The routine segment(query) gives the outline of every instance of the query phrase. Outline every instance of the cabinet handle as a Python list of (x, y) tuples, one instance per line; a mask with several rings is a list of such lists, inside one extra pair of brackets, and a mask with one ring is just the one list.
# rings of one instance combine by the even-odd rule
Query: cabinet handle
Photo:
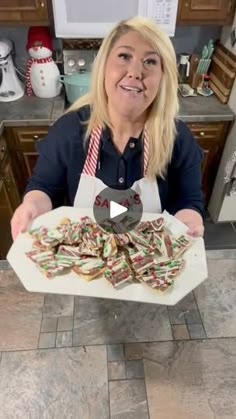
[(4, 146), (3, 145), (0, 149), (0, 150), (3, 154), (6, 150), (6, 147)]
[(187, 1), (185, 4), (185, 7), (189, 7), (189, 3)]
[(205, 136), (205, 132), (201, 131), (200, 134), (200, 136), (203, 136), (201, 137)]
[(43, 9), (45, 7), (45, 3), (42, 1), (41, 0), (40, 5)]
[(229, 2), (228, 10), (228, 14), (230, 14), (232, 5), (232, 0)]
[(39, 138), (39, 136), (37, 135), (33, 135), (33, 139), (36, 140), (40, 139)]

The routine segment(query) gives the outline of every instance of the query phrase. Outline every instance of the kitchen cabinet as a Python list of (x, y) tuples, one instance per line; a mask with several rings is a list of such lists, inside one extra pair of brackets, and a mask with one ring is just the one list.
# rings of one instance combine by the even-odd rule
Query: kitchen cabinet
[(189, 123), (187, 124), (194, 136), (197, 142), (203, 150), (204, 155), (202, 165), (202, 188), (206, 204), (208, 203), (213, 187), (217, 172), (221, 157), (224, 147), (230, 124), (227, 122), (217, 122), (211, 123)]
[(50, 0), (1, 0), (0, 5), (0, 22), (3, 23), (25, 24), (27, 23), (32, 26), (33, 25), (49, 25), (49, 20)]
[[(36, 143), (48, 134), (49, 126), (27, 126), (25, 127), (9, 127), (5, 129), (4, 134), (0, 139), (0, 229), (1, 233), (0, 248), (0, 259), (5, 258), (11, 243), (10, 221), (14, 211), (21, 201), (28, 179), (31, 175), (37, 158)], [(204, 153), (204, 157), (202, 165), (202, 187), (206, 205), (210, 197), (228, 132), (230, 126), (230, 122), (193, 122), (187, 124)]]
[(5, 259), (12, 242), (11, 234), (10, 221), (15, 210), (20, 203), (20, 199), (11, 164), (10, 156), (7, 147), (6, 137), (2, 135), (0, 138), (0, 229), (1, 233), (0, 244), (0, 259)]
[[(202, 165), (202, 186), (206, 204), (208, 203), (213, 186), (226, 139), (230, 123), (228, 122), (200, 122), (198, 123), (189, 123), (187, 124), (204, 153), (204, 157)], [(12, 167), (13, 172), (15, 176), (16, 182), (20, 196), (22, 197), (29, 177), (30, 177), (37, 158), (36, 143), (46, 136), (48, 131), (48, 126), (39, 127), (35, 126), (31, 127), (17, 127), (7, 128), (8, 142), (10, 148)]]
[(8, 143), (10, 147), (11, 158), (12, 160), (12, 166), (17, 182), (18, 189), (21, 196), (23, 195), (28, 179), (31, 175), (37, 159), (36, 143), (41, 139), (47, 135), (48, 131), (48, 127), (46, 126), (41, 127), (33, 126), (34, 127), (27, 126), (27, 127), (7, 128)]
[(223, 25), (230, 24), (233, 20), (235, 9), (236, 1), (234, 0), (179, 0), (177, 20), (177, 25), (193, 25), (216, 24)]

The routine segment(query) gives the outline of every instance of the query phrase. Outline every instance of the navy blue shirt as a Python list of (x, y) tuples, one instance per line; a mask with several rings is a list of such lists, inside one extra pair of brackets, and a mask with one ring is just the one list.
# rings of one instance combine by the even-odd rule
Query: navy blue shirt
[[(69, 205), (73, 205), (74, 198), (76, 193), (86, 157), (88, 146), (84, 147), (84, 134), (86, 127), (85, 121), (89, 119), (89, 107), (85, 107), (80, 110), (63, 115), (49, 130), (48, 135), (37, 143), (37, 149), (39, 156), (32, 176), (29, 180), (26, 191), (37, 190), (43, 191), (51, 198), (54, 208), (63, 204), (66, 195)], [(168, 166), (165, 179), (157, 177), (162, 210), (166, 210), (173, 214), (182, 209), (194, 209), (204, 216), (204, 209), (201, 188), (201, 170), (202, 152), (188, 128), (182, 121), (177, 120), (177, 134), (173, 150), (171, 161)], [(96, 177), (100, 178), (106, 185), (115, 189), (126, 189), (132, 186), (135, 181), (143, 177), (143, 155), (141, 135), (138, 139), (130, 138), (122, 155), (116, 150), (111, 139), (110, 131), (107, 127), (102, 133)], [(158, 197), (150, 196), (151, 201)]]

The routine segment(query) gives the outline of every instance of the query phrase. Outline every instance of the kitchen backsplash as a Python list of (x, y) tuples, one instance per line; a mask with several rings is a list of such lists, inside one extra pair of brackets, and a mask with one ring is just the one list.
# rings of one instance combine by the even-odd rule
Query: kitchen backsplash
[[(171, 38), (177, 55), (183, 52), (191, 54), (194, 53), (200, 53), (202, 49), (204, 43), (211, 38), (214, 40), (220, 38), (221, 31), (221, 27), (217, 26), (201, 27), (197, 26), (193, 27), (187, 26), (189, 27), (177, 27), (175, 37)], [(13, 41), (15, 48), (15, 61), (17, 66), (23, 71), (25, 71), (28, 55), (26, 49), (27, 35), (28, 31), (28, 27), (0, 27), (0, 38), (7, 38)], [(61, 40), (57, 39), (54, 39), (54, 48), (60, 51), (61, 47)]]

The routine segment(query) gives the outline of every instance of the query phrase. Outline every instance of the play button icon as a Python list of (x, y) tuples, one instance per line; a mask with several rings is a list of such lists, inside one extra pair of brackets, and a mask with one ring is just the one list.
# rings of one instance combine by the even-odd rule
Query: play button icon
[(93, 208), (94, 218), (101, 228), (107, 232), (118, 234), (125, 233), (135, 228), (141, 220), (142, 216), (143, 208), (140, 196), (134, 189), (122, 190), (118, 190), (106, 187), (95, 198)]
[(120, 215), (128, 211), (128, 208), (124, 207), (124, 206), (117, 203), (113, 201), (111, 201), (110, 204), (110, 217), (111, 219), (115, 218)]

